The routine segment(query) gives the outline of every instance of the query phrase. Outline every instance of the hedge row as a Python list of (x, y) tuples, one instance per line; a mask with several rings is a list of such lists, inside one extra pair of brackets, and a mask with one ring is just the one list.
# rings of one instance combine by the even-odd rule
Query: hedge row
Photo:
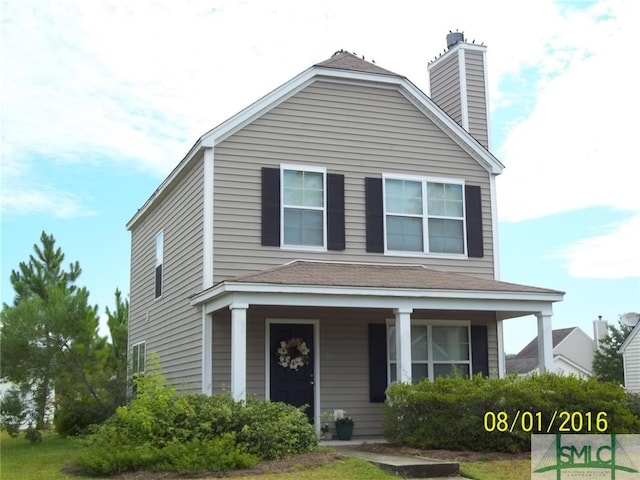
[(623, 389), (615, 384), (549, 374), (524, 377), (513, 376), (501, 379), (477, 376), (472, 379), (441, 377), (432, 382), (427, 380), (415, 385), (395, 384), (388, 389), (385, 410), (384, 435), (390, 442), (419, 448), (486, 451), (519, 452), (530, 450), (531, 433), (640, 433), (640, 420), (637, 415), (637, 399), (626, 395)]
[(80, 453), (76, 467), (86, 475), (104, 476), (141, 469), (192, 473), (206, 471), (220, 471), (250, 467), (262, 459), (276, 459), (311, 450), (317, 446), (317, 436), (306, 415), (301, 410), (285, 404), (266, 402), (250, 399), (245, 402), (235, 402), (229, 396), (181, 395), (158, 374), (151, 374), (137, 380), (137, 395), (128, 406), (119, 408), (114, 416), (98, 427), (90, 438), (88, 447)]

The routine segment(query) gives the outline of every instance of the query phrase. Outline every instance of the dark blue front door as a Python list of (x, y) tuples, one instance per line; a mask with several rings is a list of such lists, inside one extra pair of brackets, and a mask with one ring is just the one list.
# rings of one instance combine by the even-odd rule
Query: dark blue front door
[(314, 364), (313, 359), (314, 333), (313, 324), (270, 324), (270, 401), (280, 401), (298, 407), (307, 405), (305, 412), (313, 424), (314, 416)]

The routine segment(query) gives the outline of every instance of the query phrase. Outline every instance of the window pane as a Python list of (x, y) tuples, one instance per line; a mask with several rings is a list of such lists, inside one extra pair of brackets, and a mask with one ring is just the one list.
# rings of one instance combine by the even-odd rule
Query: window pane
[(453, 376), (455, 371), (456, 372), (461, 375), (465, 378), (469, 378), (469, 364), (434, 364), (434, 377), (443, 376)]
[(410, 251), (423, 251), (423, 239), (422, 218), (408, 217), (400, 217), (387, 215), (387, 247), (389, 250)]
[(386, 211), (389, 213), (394, 213), (420, 215), (423, 213), (422, 190), (422, 182), (387, 179), (385, 182), (385, 191)]
[(308, 206), (320, 208), (324, 206), (324, 191), (323, 180), (324, 174), (319, 172), (293, 171), (285, 170), (283, 176), (283, 200), (285, 205), (290, 206)]
[(468, 327), (432, 326), (433, 357), (435, 361), (442, 360), (460, 361), (469, 360), (469, 350)]
[(428, 360), (427, 337), (427, 326), (411, 326), (412, 352), (412, 360), (417, 361), (424, 361)]
[(429, 218), (428, 222), (429, 232), (429, 251), (440, 253), (464, 253), (463, 224), (462, 220), (450, 220)]
[(156, 266), (161, 265), (163, 262), (163, 253), (164, 247), (163, 232), (161, 232), (156, 235)]
[(289, 245), (323, 246), (323, 212), (320, 210), (306, 210), (302, 209), (284, 208), (284, 244)]
[(429, 215), (447, 216), (454, 217), (463, 217), (462, 185), (458, 184), (453, 184), (433, 183), (429, 182), (427, 185), (427, 195), (428, 211)]
[(428, 378), (428, 364), (423, 364), (413, 363), (412, 366), (412, 383), (417, 383), (427, 378)]
[(389, 384), (393, 383), (397, 381), (397, 366), (395, 362), (391, 362), (390, 365), (389, 380)]

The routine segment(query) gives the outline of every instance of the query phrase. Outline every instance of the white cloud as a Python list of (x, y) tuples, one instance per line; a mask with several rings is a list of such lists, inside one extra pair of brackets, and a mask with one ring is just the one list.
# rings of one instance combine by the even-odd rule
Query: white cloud
[(536, 93), (537, 101), (531, 115), (512, 128), (499, 152), (499, 156), (507, 167), (499, 182), (499, 211), (501, 219), (508, 221), (525, 220), (595, 206), (609, 206), (621, 209), (640, 211), (637, 193), (637, 182), (640, 166), (634, 157), (632, 142), (636, 135), (637, 113), (640, 108), (640, 99), (628, 47), (634, 43), (632, 26), (639, 21), (637, 2), (609, 2), (611, 17), (602, 16), (602, 4), (585, 13), (577, 13), (568, 18), (559, 53), (549, 52), (549, 59), (540, 62), (540, 69), (550, 73), (543, 74)]
[(640, 244), (640, 215), (636, 215), (626, 222), (610, 227), (608, 232), (600, 235), (578, 241), (564, 249), (560, 252), (559, 256), (567, 261), (570, 275), (581, 278), (619, 279), (633, 277), (640, 277), (640, 257), (637, 253), (637, 249)]
[[(532, 114), (514, 127), (498, 155), (507, 166), (499, 193), (501, 219), (521, 220), (600, 203), (629, 209), (629, 186), (635, 166), (628, 159), (633, 117), (632, 78), (626, 71), (637, 2), (601, 1), (586, 12), (562, 12), (553, 0), (543, 0), (527, 5), (509, 0), (488, 3), (466, 0), (452, 4), (405, 0), (389, 6), (388, 2), (372, 1), (364, 9), (360, 3), (331, 0), (320, 2), (205, 1), (175, 2), (163, 1), (47, 2), (35, 4), (16, 0), (3, 3), (2, 140), (3, 162), (26, 163), (37, 157), (67, 162), (106, 162), (163, 177), (176, 165), (200, 135), (309, 66), (330, 56), (332, 52), (343, 47), (375, 59), (379, 65), (405, 75), (427, 92), (427, 62), (444, 49), (447, 30), (457, 28), (488, 46), (489, 83), (493, 105), (517, 104), (519, 97), (500, 91), (501, 80), (531, 67), (542, 73), (541, 80), (533, 97), (539, 100)], [(608, 171), (617, 172), (617, 179), (602, 181)]]
[(51, 215), (57, 218), (74, 218), (94, 215), (94, 212), (85, 206), (86, 201), (76, 195), (69, 192), (59, 190), (48, 187), (21, 186), (17, 188), (11, 186), (5, 185), (0, 198), (0, 211), (5, 215), (44, 214)]

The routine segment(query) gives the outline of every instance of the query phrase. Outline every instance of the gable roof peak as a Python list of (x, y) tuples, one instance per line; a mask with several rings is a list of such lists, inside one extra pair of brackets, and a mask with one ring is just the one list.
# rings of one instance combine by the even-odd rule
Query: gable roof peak
[(359, 56), (354, 52), (352, 53), (342, 49), (337, 51), (328, 59), (313, 65), (318, 67), (331, 68), (387, 75), (402, 77), (403, 76), (378, 66), (373, 59), (371, 62), (366, 60), (364, 55)]

